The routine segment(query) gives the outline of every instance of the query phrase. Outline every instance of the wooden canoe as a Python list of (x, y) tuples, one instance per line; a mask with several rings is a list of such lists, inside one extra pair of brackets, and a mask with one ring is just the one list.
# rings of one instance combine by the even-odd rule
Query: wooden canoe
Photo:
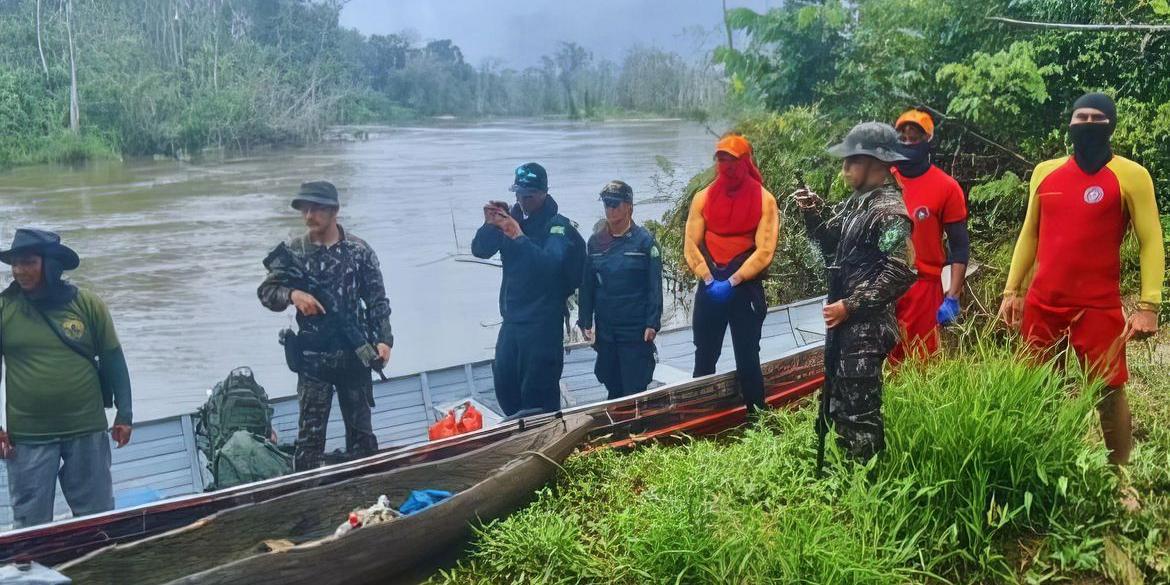
[[(558, 466), (586, 437), (596, 420), (588, 412), (565, 416), (472, 451), (448, 458), (308, 489), (263, 502), (222, 511), (183, 528), (125, 545), (113, 545), (56, 568), (77, 583), (91, 584), (282, 585), (333, 583), (380, 583), (435, 556), (467, 536), (475, 522), (500, 518), (528, 500), (555, 472)], [(393, 502), (401, 502), (412, 489), (446, 489), (456, 495), (420, 512), (384, 523), (357, 529), (339, 538), (331, 534), (353, 508), (370, 504), (384, 493)], [(265, 541), (294, 545), (270, 550)]]
[[(192, 493), (149, 504), (24, 529), (0, 533), (0, 563), (30, 561), (54, 566), (72, 560), (98, 548), (134, 542), (191, 524), (214, 513), (368, 475), (460, 455), (490, 445), (551, 419), (551, 415), (542, 415), (434, 442), (414, 442), (361, 459), (214, 492)], [(700, 434), (719, 431), (742, 421), (744, 416), (727, 347), (719, 366), (720, 374), (692, 380), (687, 373), (692, 364), (693, 347), (689, 329), (685, 327), (660, 332), (658, 341), (660, 362), (655, 374), (656, 386), (638, 395), (604, 402), (605, 391), (592, 375), (592, 350), (577, 344), (567, 356), (563, 385), (568, 387), (564, 413), (594, 412), (604, 419), (601, 434), (618, 445), (675, 433)], [(781, 404), (813, 391), (821, 375), (820, 300), (813, 299), (771, 309), (764, 326), (761, 351), (769, 404)], [(455, 379), (466, 380), (466, 391), (479, 400), (490, 400), (490, 362), (471, 364), (392, 379), (389, 383), (375, 384), (375, 392), (399, 387), (417, 399), (420, 386), (425, 399), (429, 387), (436, 397), (444, 395), (440, 385)], [(153, 461), (148, 453), (134, 465), (146, 470)], [(149, 434), (151, 423), (145, 423), (138, 431)], [(425, 436), (426, 420), (416, 421)], [(426, 413), (421, 404), (410, 412)], [(340, 428), (340, 421), (332, 421), (331, 426)], [(149, 443), (133, 447), (146, 449)]]

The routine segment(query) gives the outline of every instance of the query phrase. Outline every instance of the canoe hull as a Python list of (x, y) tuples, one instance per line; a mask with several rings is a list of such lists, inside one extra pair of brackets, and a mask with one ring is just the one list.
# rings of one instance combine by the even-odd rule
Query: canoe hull
[[(587, 414), (572, 415), (461, 456), (348, 481), (220, 513), (196, 524), (133, 543), (109, 547), (57, 568), (78, 583), (107, 584), (274, 584), (321, 583), (323, 576), (336, 583), (381, 582), (445, 551), (467, 537), (476, 522), (500, 518), (523, 504), (555, 473), (557, 465), (585, 439), (595, 420)], [(410, 516), (356, 530), (341, 538), (327, 536), (353, 506), (385, 494), (396, 502), (412, 489), (433, 488), (458, 492), (446, 501)], [(300, 545), (274, 552), (259, 552), (256, 545), (271, 539), (303, 540)]]
[[(221, 511), (280, 498), (315, 488), (409, 466), (456, 457), (512, 437), (528, 426), (544, 424), (553, 417), (546, 415), (448, 439), (384, 452), (364, 459), (213, 493), (195, 495), (128, 510), (122, 510), (33, 529), (11, 532), (0, 537), (0, 562), (35, 560), (48, 565), (64, 563), (111, 544), (136, 542), (192, 523)], [(681, 433), (696, 435), (718, 432), (741, 423), (745, 414), (733, 372), (681, 382), (622, 399), (568, 409), (566, 413), (591, 413), (600, 420), (600, 428), (593, 433), (594, 439), (617, 446), (628, 445), (641, 440)], [(796, 400), (814, 391), (823, 378), (823, 349), (820, 343), (799, 349), (763, 364), (767, 401), (775, 406)]]

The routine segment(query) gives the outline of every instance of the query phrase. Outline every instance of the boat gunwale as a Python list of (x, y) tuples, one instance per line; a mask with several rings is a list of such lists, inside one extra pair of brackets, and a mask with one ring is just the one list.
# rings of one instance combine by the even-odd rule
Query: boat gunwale
[[(45, 536), (52, 536), (137, 518), (144, 520), (152, 513), (178, 511), (233, 498), (243, 498), (253, 494), (260, 495), (270, 490), (318, 480), (324, 482), (310, 486), (325, 485), (360, 476), (357, 472), (364, 468), (389, 464), (402, 459), (491, 439), (521, 431), (530, 426), (546, 424), (559, 416), (605, 410), (608, 414), (610, 408), (631, 405), (677, 392), (703, 388), (722, 376), (734, 374), (734, 370), (667, 384), (625, 397), (572, 406), (553, 413), (545, 413), (502, 423), (494, 427), (434, 441), (420, 441), (388, 449), (363, 458), (215, 491), (182, 495), (156, 502), (14, 530), (0, 534), (0, 546), (5, 546)], [(788, 349), (766, 363), (778, 361), (823, 347), (823, 339)], [(815, 305), (823, 301), (822, 296), (768, 308), (769, 314)], [(651, 415), (679, 406), (674, 404), (647, 411), (639, 411), (639, 416)], [(390, 378), (379, 385), (418, 376), (423, 372)], [(691, 325), (681, 325), (663, 331), (667, 333), (689, 330)], [(566, 350), (589, 347), (586, 341), (566, 346)], [(28, 557), (29, 553), (18, 553), (3, 559), (16, 560)], [(474, 365), (490, 363), (491, 359), (464, 363)], [(331, 483), (328, 479), (347, 474)], [(460, 367), (454, 364), (438, 370)], [(187, 414), (158, 420), (181, 418)]]
[[(188, 524), (126, 543), (116, 543), (98, 548), (79, 557), (57, 565), (55, 569), (68, 575), (70, 569), (115, 552), (128, 551), (132, 554), (135, 548), (146, 547), (172, 537), (204, 528), (225, 514), (237, 513), (256, 506), (278, 502), (295, 496), (306, 497), (323, 490), (333, 489), (345, 483), (392, 475), (467, 459), (482, 454), (484, 450), (499, 446), (502, 442), (523, 437), (522, 432), (500, 441), (449, 457), (349, 478), (332, 484), (324, 484), (257, 502), (245, 503), (218, 511)], [(306, 552), (340, 539), (332, 534), (296, 544), (288, 549), (279, 551), (259, 552), (164, 582), (174, 583), (212, 573), (226, 567), (236, 565), (269, 555)], [(579, 435), (574, 445), (580, 444), (580, 440), (598, 425), (599, 419), (591, 413), (577, 413), (557, 418), (564, 426), (564, 430), (548, 438), (539, 451), (558, 446), (569, 437)], [(423, 516), (428, 510), (439, 506), (530, 459), (545, 459), (525, 449), (501, 464), (486, 470), (482, 477), (450, 498), (408, 517), (418, 522), (430, 516)], [(557, 428), (554, 423), (527, 428), (524, 433), (545, 433)], [(393, 521), (364, 528), (373, 532), (383, 532)]]

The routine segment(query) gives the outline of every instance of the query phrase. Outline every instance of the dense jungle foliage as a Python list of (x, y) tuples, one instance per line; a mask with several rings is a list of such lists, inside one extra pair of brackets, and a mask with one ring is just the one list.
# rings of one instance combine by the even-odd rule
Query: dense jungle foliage
[[(935, 162), (961, 182), (968, 196), (974, 258), (984, 273), (973, 282), (974, 303), (995, 311), (1011, 249), (1025, 210), (1029, 174), (1036, 163), (1070, 153), (1066, 130), (1073, 100), (1087, 91), (1104, 91), (1117, 99), (1119, 114), (1113, 150), (1146, 166), (1153, 176), (1164, 227), (1170, 222), (1170, 100), (1170, 30), (1079, 30), (1011, 24), (990, 18), (1003, 17), (1032, 22), (1095, 24), (1170, 24), (1170, 5), (1161, 0), (859, 0), (815, 0), (789, 3), (762, 14), (743, 8), (728, 12), (729, 25), (747, 36), (746, 46), (717, 48), (713, 58), (727, 68), (732, 101), (757, 104), (757, 110), (734, 125), (756, 144), (756, 154), (767, 188), (777, 195), (788, 234), (782, 238), (768, 284), (772, 302), (792, 301), (823, 289), (817, 258), (808, 253), (797, 212), (787, 197), (802, 182), (837, 199), (845, 194), (838, 164), (823, 152), (855, 123), (869, 120), (892, 121), (909, 107), (929, 108), (936, 119)], [(690, 196), (711, 177), (696, 177), (657, 230), (681, 282), (688, 282), (681, 252), (682, 227)], [(1136, 244), (1129, 242), (1125, 254), (1126, 292), (1137, 290)]]
[(539, 59), (540, 65), (516, 70), (491, 59), (474, 66), (451, 39), (421, 40), (413, 32), (369, 36), (340, 26), (341, 0), (7, 0), (0, 4), (0, 164), (80, 160), (109, 154), (184, 156), (206, 147), (245, 148), (260, 144), (303, 143), (318, 139), (328, 125), (382, 123), (424, 116), (562, 116), (590, 118), (632, 114), (703, 116), (722, 102), (726, 86), (713, 63), (690, 63), (675, 53), (634, 46), (620, 63), (595, 59), (585, 47), (564, 42)]

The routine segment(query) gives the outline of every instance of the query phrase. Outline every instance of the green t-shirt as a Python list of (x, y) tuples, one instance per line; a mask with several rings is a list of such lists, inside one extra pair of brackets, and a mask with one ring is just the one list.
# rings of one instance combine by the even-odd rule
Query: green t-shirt
[[(10, 289), (0, 296), (0, 341), (5, 369), (7, 430), (14, 441), (39, 441), (107, 430), (107, 424), (98, 374), (92, 363), (65, 345), (31, 304), (18, 290)], [(95, 356), (118, 348), (119, 344), (108, 309), (100, 299), (88, 291), (79, 290), (75, 299), (66, 306), (44, 312), (72, 340)]]

